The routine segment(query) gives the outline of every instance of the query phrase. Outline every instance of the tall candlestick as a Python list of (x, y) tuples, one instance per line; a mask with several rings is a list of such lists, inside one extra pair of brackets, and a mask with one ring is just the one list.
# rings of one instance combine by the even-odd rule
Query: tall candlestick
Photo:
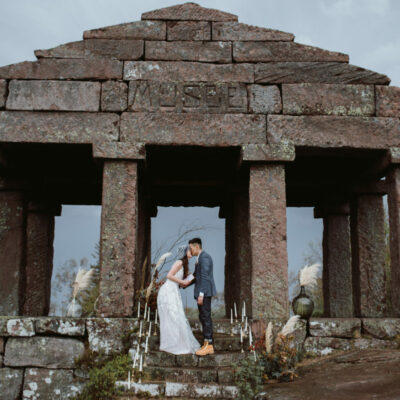
[(236, 302), (234, 302), (234, 309), (235, 319), (237, 319), (237, 315)]
[(245, 317), (246, 315), (246, 304), (244, 300), (244, 306), (243, 304), (244, 312)]
[(138, 300), (138, 309), (137, 318), (140, 319), (140, 300)]
[(243, 343), (243, 337), (242, 326), (240, 326), (240, 342)]
[(148, 318), (147, 320), (149, 323), (150, 319), (150, 307), (148, 307)]
[(145, 304), (144, 317), (143, 316), (144, 320), (146, 320), (147, 310), (147, 301)]
[(248, 320), (246, 315), (245, 320), (245, 332), (247, 332), (248, 328), (247, 322)]
[(141, 353), (140, 358), (139, 372), (142, 372), (143, 368), (143, 356)]
[(149, 325), (148, 336), (150, 336), (151, 332), (151, 326), (152, 322), (150, 320)]
[(249, 326), (249, 342), (251, 346), (252, 344), (252, 329), (250, 325)]
[(136, 365), (136, 362), (138, 354), (136, 352), (135, 355), (133, 363), (133, 367), (131, 368), (135, 369)]
[(130, 389), (131, 383), (131, 375), (129, 370), (128, 372), (128, 389)]
[(233, 323), (233, 313), (232, 308), (230, 309), (231, 313), (231, 320), (230, 321), (232, 325)]
[(142, 321), (143, 323), (142, 319), (140, 322), (139, 337), (143, 336), (142, 335)]
[(157, 325), (157, 315), (158, 309), (156, 309), (155, 320), (155, 325)]
[(244, 309), (242, 305), (242, 310), (241, 315), (242, 323), (244, 320)]
[(147, 355), (148, 349), (148, 340), (149, 336), (146, 337), (145, 348), (145, 352)]

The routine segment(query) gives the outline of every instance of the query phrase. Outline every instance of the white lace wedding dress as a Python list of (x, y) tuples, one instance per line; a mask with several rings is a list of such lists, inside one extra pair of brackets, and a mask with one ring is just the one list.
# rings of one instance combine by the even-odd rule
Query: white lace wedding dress
[[(179, 284), (167, 278), (164, 284), (160, 287), (157, 298), (157, 303), (160, 327), (160, 350), (175, 354), (181, 354), (194, 353), (202, 346), (194, 336), (192, 330), (185, 314), (181, 296), (179, 289)], [(183, 279), (183, 266), (175, 275), (179, 279)]]

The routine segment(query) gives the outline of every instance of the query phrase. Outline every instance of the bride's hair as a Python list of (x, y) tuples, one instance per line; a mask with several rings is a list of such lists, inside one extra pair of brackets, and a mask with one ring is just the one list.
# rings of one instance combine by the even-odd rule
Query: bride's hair
[(185, 255), (181, 258), (179, 259), (182, 261), (183, 265), (183, 278), (181, 279), (185, 279), (188, 275), (189, 269), (189, 262), (186, 252)]

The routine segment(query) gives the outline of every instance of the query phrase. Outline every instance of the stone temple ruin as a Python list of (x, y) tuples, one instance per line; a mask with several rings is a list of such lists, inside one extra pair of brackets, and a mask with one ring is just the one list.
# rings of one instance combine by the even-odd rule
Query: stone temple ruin
[[(139, 21), (84, 31), (82, 40), (35, 52), (37, 61), (0, 66), (0, 316), (42, 317), (48, 315), (53, 251), (54, 217), (61, 214), (61, 204), (102, 205), (100, 262), (101, 276), (98, 317), (133, 317), (133, 298), (141, 280), (141, 265), (150, 252), (150, 218), (157, 215), (157, 206), (193, 206), (220, 207), (220, 218), (226, 219), (225, 299), (227, 316), (234, 303), (246, 299), (248, 315), (255, 321), (289, 318), (286, 207), (314, 207), (314, 218), (323, 218), (323, 281), (325, 318), (390, 319), (400, 318), (400, 88), (390, 86), (388, 76), (350, 64), (348, 55), (294, 42), (294, 34), (240, 23), (235, 15), (189, 3), (144, 13)], [(383, 195), (388, 195), (390, 234), (390, 271), (385, 270)], [(4, 326), (4, 336), (11, 335)]]

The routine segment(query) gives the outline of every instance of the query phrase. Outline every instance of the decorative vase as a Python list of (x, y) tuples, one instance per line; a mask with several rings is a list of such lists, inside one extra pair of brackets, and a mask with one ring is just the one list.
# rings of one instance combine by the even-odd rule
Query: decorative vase
[(300, 289), (300, 293), (292, 300), (292, 308), (295, 315), (299, 315), (302, 317), (300, 318), (309, 319), (312, 314), (314, 307), (314, 303), (312, 299), (306, 294), (304, 285), (301, 285)]

